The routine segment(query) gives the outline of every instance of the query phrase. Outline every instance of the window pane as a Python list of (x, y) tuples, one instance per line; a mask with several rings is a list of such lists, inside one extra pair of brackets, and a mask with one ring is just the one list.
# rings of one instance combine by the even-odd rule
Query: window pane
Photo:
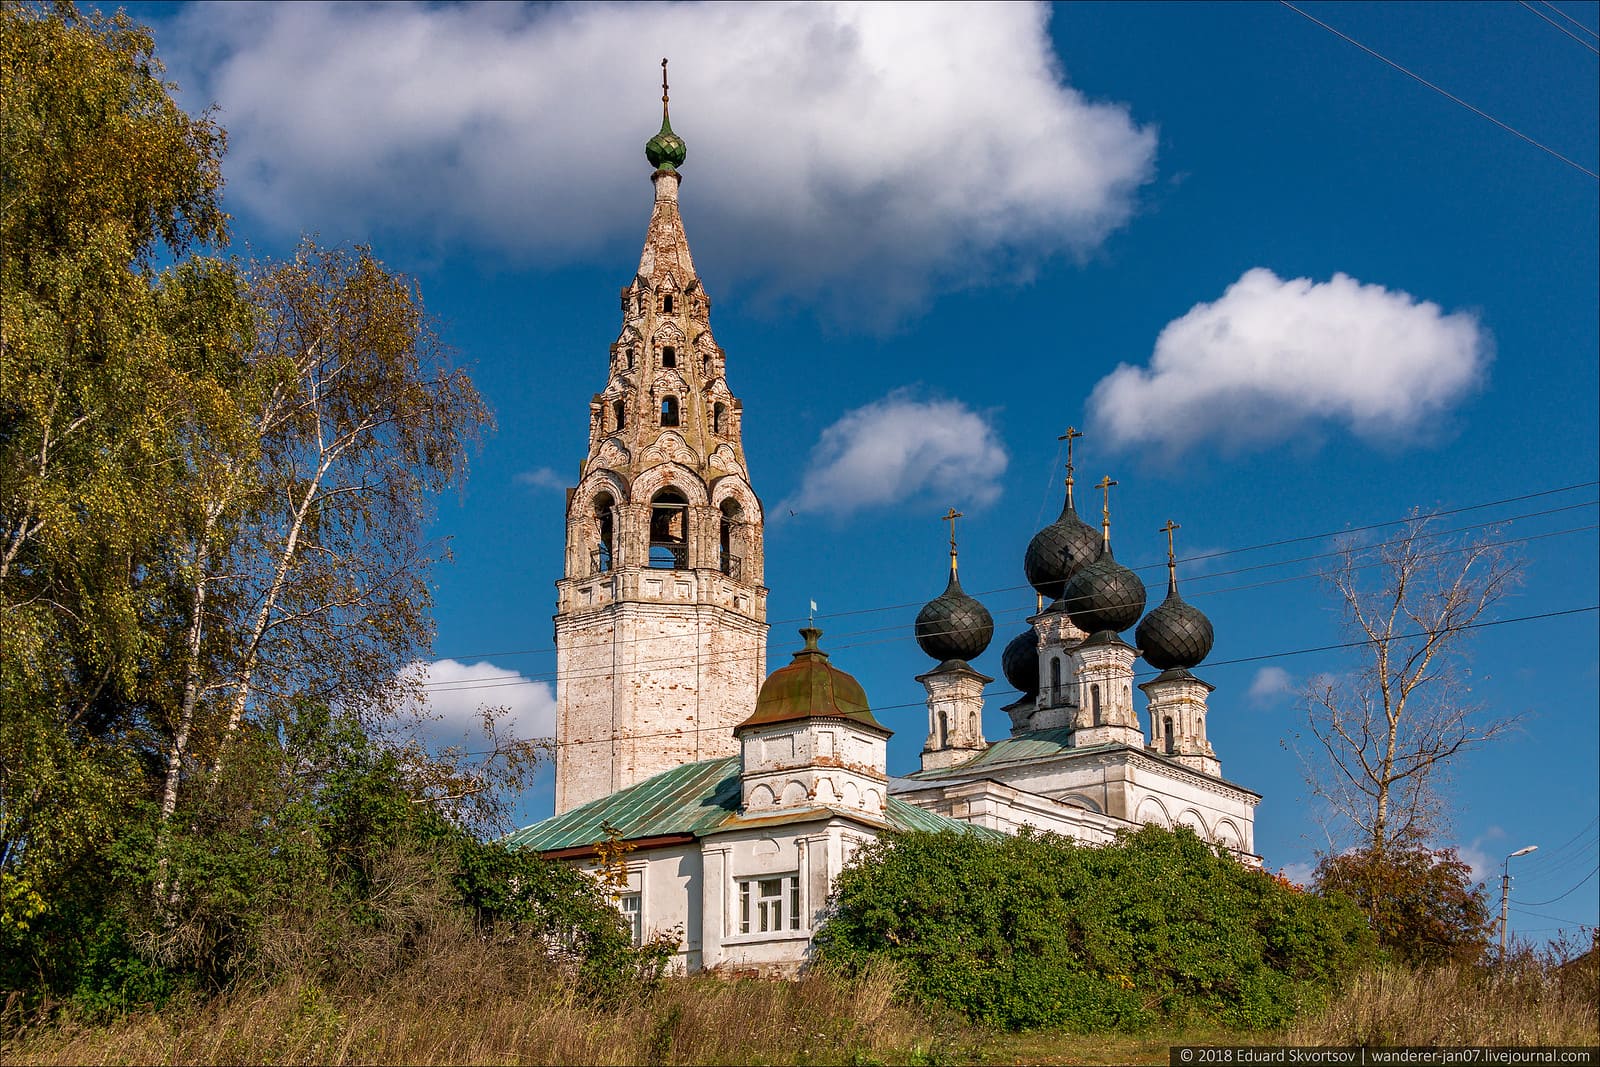
[(795, 930), (800, 929), (800, 908), (798, 875), (788, 879), (790, 888), (790, 929)]
[(740, 929), (741, 933), (749, 933), (751, 929), (750, 899), (751, 893), (751, 883), (743, 880), (740, 884), (741, 908), (741, 920)]

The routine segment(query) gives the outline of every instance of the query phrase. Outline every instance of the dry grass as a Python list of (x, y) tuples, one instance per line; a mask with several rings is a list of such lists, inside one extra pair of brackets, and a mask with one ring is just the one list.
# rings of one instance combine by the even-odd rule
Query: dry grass
[(374, 991), (342, 993), (294, 978), (258, 990), (234, 992), (193, 1008), (131, 1016), (106, 1026), (69, 1025), (23, 1033), (0, 1049), (6, 1063), (76, 1064), (203, 1063), (344, 1064), (348, 1063), (667, 1064), (970, 1062), (983, 1055), (970, 1031), (928, 1018), (895, 1002), (896, 979), (886, 971), (850, 983), (818, 974), (794, 983), (700, 977), (669, 980), (650, 996), (635, 995), (608, 1006), (588, 1001), (565, 976), (514, 948), (459, 947), (432, 954)]
[(1417, 1046), (1486, 1045), (1511, 1046), (1541, 1045), (1600, 1046), (1600, 997), (1596, 996), (1592, 956), (1586, 969), (1559, 968), (1526, 955), (1503, 968), (1492, 969), (1458, 965), (1415, 971), (1389, 965), (1365, 970), (1322, 1011), (1301, 1018), (1285, 1035), (1285, 1043), (1352, 1046), (1408, 1045)]

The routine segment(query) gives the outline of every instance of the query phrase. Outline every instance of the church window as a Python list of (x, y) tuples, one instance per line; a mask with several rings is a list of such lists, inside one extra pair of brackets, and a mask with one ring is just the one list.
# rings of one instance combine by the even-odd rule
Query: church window
[(1164, 719), (1165, 747), (1167, 754), (1174, 754), (1176, 750), (1176, 740), (1174, 736), (1174, 724), (1171, 716)]
[(612, 509), (614, 504), (612, 497), (606, 493), (601, 493), (594, 499), (594, 509), (598, 532), (598, 537), (594, 560), (594, 570), (598, 572), (610, 571), (613, 566), (614, 542), (614, 530)]
[(651, 502), (649, 567), (664, 569), (688, 569), (687, 548), (688, 505), (686, 499), (676, 490), (668, 488), (657, 494)]
[(726, 414), (726, 405), (721, 402), (716, 402), (713, 408), (713, 424), (712, 428), (714, 433), (719, 435), (725, 433), (724, 425)]
[(661, 406), (660, 423), (662, 427), (675, 427), (680, 424), (679, 403), (676, 397), (670, 396), (663, 398)]
[(625, 403), (623, 399), (618, 399), (613, 401), (614, 429), (621, 432), (625, 427)]
[(1052, 658), (1050, 662), (1051, 683), (1050, 704), (1054, 706), (1060, 704), (1061, 676), (1061, 665), (1058, 659)]
[(637, 893), (623, 894), (617, 898), (617, 905), (622, 914), (625, 923), (629, 928), (631, 936), (631, 944), (637, 947), (642, 944), (642, 895)]
[(627, 349), (627, 367), (630, 371), (634, 368), (635, 360), (635, 350), (632, 346)]
[(1098, 684), (1093, 684), (1091, 687), (1091, 697), (1092, 721), (1094, 725), (1101, 725), (1102, 721), (1102, 715), (1100, 691)]
[(670, 295), (664, 295), (662, 301), (662, 311), (665, 313), (671, 313), (673, 310), (673, 297)]
[(676, 364), (675, 348), (671, 346), (667, 346), (662, 349), (661, 365), (666, 368), (674, 368)]
[(948, 745), (948, 716), (946, 710), (940, 710), (938, 717), (936, 747), (943, 748)]
[(740, 934), (765, 933), (800, 929), (799, 880), (797, 874), (777, 877), (741, 880), (739, 884), (740, 892)]

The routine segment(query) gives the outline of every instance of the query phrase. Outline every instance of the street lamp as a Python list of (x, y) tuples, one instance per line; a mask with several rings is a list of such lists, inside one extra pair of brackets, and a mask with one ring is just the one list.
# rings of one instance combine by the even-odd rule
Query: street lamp
[(1509, 859), (1519, 857), (1537, 851), (1538, 845), (1530, 845), (1507, 855), (1503, 863), (1500, 931), (1500, 957), (1503, 962), (1506, 953), (1508, 916), (1509, 888), (1510, 884), (1509, 869)]

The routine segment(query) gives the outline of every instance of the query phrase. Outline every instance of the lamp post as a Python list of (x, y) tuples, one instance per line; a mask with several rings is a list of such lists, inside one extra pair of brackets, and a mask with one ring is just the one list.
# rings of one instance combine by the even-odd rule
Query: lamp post
[(1509, 872), (1509, 859), (1529, 854), (1537, 850), (1538, 845), (1530, 845), (1507, 855), (1503, 863), (1500, 928), (1500, 958), (1503, 962), (1505, 957), (1507, 944), (1508, 910), (1510, 881)]

